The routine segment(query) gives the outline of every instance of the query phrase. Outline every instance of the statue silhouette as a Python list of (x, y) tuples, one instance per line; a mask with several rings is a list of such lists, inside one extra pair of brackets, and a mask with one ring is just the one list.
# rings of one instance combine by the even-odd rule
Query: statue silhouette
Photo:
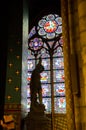
[(40, 74), (43, 70), (44, 72), (44, 68), (42, 64), (41, 65), (42, 60), (40, 56), (39, 61), (32, 73), (31, 78), (30, 85), (31, 99), (31, 106), (32, 106), (37, 103), (37, 98), (38, 96), (39, 104), (42, 104), (42, 91), (40, 78)]

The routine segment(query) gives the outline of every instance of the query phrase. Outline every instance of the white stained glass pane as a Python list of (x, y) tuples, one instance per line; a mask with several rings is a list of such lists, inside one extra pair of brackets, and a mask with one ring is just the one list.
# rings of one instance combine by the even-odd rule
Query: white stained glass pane
[[(49, 55), (44, 48), (40, 50), (42, 51), (41, 52), (42, 58), (46, 58), (51, 57)], [(44, 47), (48, 49), (46, 45), (44, 43)]]
[(30, 50), (28, 50), (28, 55), (27, 59), (29, 60), (30, 59), (34, 59), (34, 55), (32, 55)]
[(46, 21), (46, 20), (43, 19), (39, 21), (38, 24), (40, 27), (43, 27)]
[(44, 83), (50, 83), (50, 72), (49, 71), (45, 71), (41, 73), (41, 82)]
[(28, 62), (28, 71), (32, 71), (35, 67), (35, 60), (28, 60), (27, 64)]
[(66, 98), (64, 97), (57, 97), (59, 98), (55, 98), (55, 112), (58, 113), (66, 113)]
[(29, 97), (27, 100), (27, 110), (29, 113), (30, 109), (31, 102)]
[(63, 60), (65, 59), (61, 58), (54, 58), (53, 61), (53, 68), (56, 69), (63, 69), (64, 67), (64, 61)]
[(42, 35), (46, 35), (46, 33), (44, 29), (42, 28), (40, 28), (38, 32), (38, 34), (44, 36)]
[(58, 17), (54, 20), (60, 25), (62, 24), (62, 18), (60, 17)]
[(46, 19), (47, 20), (54, 20), (55, 18), (56, 17), (52, 14), (51, 14), (47, 16)]
[(27, 85), (27, 97), (30, 97), (30, 85)]
[(50, 59), (42, 59), (42, 65), (44, 66), (44, 70), (50, 70)]
[(60, 37), (59, 43), (62, 47), (63, 45), (63, 37)]
[(59, 84), (54, 84), (54, 96), (65, 96), (65, 84), (63, 83), (57, 83)]
[(43, 98), (43, 103), (45, 106), (46, 111), (45, 109), (46, 113), (50, 113), (51, 111), (51, 98)]
[(62, 26), (58, 26), (57, 30), (56, 31), (57, 35), (58, 34), (62, 33)]
[(54, 72), (54, 82), (64, 82), (64, 70), (57, 70), (55, 71)]
[(55, 55), (59, 56), (63, 56), (63, 52), (61, 47), (58, 47), (57, 50), (57, 54)]
[(50, 96), (51, 96), (51, 88), (50, 84), (42, 84), (42, 95), (43, 97)]
[(48, 39), (52, 39), (55, 38), (55, 33), (47, 33), (47, 37)]

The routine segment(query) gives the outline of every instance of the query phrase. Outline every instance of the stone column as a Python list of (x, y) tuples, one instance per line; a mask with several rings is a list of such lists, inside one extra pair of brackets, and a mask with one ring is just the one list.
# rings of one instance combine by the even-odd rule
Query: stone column
[(68, 2), (67, 0), (63, 1), (65, 0), (61, 0), (61, 12), (63, 23), (62, 21), (63, 33), (63, 39), (64, 43), (63, 47), (64, 57), (64, 66), (65, 80), (66, 96), (66, 102), (67, 116), (67, 120), (68, 130), (75, 130), (75, 125), (74, 112), (74, 108), (73, 104), (74, 106), (72, 91), (71, 75), (70, 70), (70, 45), (69, 32), (69, 28), (68, 13)]
[(80, 104), (81, 116), (82, 130), (85, 130), (86, 128), (86, 0), (78, 0), (78, 9), (79, 23), (79, 33), (80, 37), (81, 51), (81, 57), (82, 63), (81, 61), (82, 76), (82, 84), (80, 85), (81, 89), (81, 95)]
[(69, 33), (70, 43), (70, 47), (71, 63), (71, 73), (72, 87), (72, 91), (74, 99), (74, 108), (75, 122), (76, 130), (81, 130), (81, 126), (80, 113), (80, 106), (79, 108), (80, 104), (79, 100), (80, 96), (80, 84), (79, 86), (80, 81), (79, 74), (80, 66), (79, 61), (80, 63), (80, 56), (81, 58), (80, 54), (81, 50), (80, 48), (79, 33), (78, 34), (79, 30), (79, 24), (78, 13), (77, 4), (77, 0), (76, 1), (74, 0), (68, 0), (68, 13), (69, 29)]
[(22, 66), (21, 81), (21, 106), (22, 110), (21, 108), (22, 120), (27, 114), (27, 87), (26, 87), (28, 83), (26, 79), (27, 79), (27, 74), (26, 74), (28, 69), (27, 62), (28, 48), (28, 37), (29, 23), (29, 13), (28, 4), (27, 0), (23, 0), (23, 19), (22, 23), (23, 21), (22, 26)]

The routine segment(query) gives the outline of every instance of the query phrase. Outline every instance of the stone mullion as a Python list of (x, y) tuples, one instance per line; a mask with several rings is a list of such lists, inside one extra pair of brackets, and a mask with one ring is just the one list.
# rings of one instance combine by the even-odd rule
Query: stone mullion
[(61, 12), (63, 23), (63, 27), (62, 25), (63, 29), (63, 39), (64, 43), (63, 47), (64, 59), (64, 66), (65, 80), (66, 96), (66, 102), (67, 116), (67, 120), (68, 130), (75, 130), (74, 112), (74, 108), (73, 103), (74, 105), (73, 101), (72, 88), (71, 82), (70, 67), (70, 47), (69, 42), (70, 44), (69, 37), (69, 31), (68, 24), (69, 26), (68, 19), (68, 2), (67, 0), (63, 1), (65, 0), (61, 0)]

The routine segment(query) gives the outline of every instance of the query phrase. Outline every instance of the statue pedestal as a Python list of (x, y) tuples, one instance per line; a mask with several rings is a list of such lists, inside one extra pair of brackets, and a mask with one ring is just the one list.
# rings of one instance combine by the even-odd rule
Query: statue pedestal
[(32, 107), (25, 120), (26, 126), (27, 129), (25, 130), (51, 130), (51, 120), (47, 117), (46, 116), (44, 112), (45, 108), (43, 104), (40, 104), (37, 106)]

